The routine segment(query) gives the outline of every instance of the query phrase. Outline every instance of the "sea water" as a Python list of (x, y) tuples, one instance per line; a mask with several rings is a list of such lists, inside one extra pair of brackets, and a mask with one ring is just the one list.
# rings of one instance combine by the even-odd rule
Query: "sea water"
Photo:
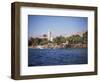
[(88, 63), (88, 59), (87, 48), (75, 48), (61, 49), (40, 49), (28, 48), (28, 66), (48, 66), (52, 65), (50, 66), (55, 65), (67, 65), (82, 64), (87, 64)]

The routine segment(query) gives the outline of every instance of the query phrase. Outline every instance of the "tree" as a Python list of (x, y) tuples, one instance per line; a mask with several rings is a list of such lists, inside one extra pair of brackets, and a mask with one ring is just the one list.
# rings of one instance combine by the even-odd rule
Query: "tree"
[(87, 44), (88, 38), (88, 32), (84, 32), (86, 33), (83, 33), (83, 43)]
[(31, 37), (28, 41), (28, 46), (32, 46), (33, 44), (33, 38)]
[(62, 36), (58, 36), (60, 37), (57, 37), (53, 39), (54, 43), (57, 43), (58, 45), (62, 43), (65, 43), (66, 42), (66, 38)]
[(46, 39), (41, 39), (40, 43), (39, 44), (39, 45), (43, 45), (48, 44), (48, 40)]
[(32, 46), (32, 41), (30, 40), (28, 40), (28, 46)]
[(75, 44), (82, 43), (82, 37), (79, 35), (73, 35), (69, 37), (68, 36), (67, 40), (69, 43), (70, 44)]
[(48, 36), (46, 34), (42, 34), (44, 35), (42, 36), (46, 38)]

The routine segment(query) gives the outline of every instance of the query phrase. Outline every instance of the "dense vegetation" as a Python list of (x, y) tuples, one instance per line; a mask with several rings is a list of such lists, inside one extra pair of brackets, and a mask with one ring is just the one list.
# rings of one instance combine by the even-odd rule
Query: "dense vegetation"
[[(58, 45), (62, 43), (66, 43), (67, 40), (68, 42), (68, 44), (76, 44), (80, 43), (83, 44), (87, 44), (87, 41), (88, 35), (86, 31), (85, 34), (84, 32), (82, 36), (78, 35), (74, 35), (67, 37), (62, 36), (58, 36), (52, 40), (54, 41), (52, 42), (47, 40), (47, 38), (42, 39), (38, 38), (35, 38), (31, 37), (28, 42), (28, 44), (29, 46), (34, 45), (32, 46), (40, 45), (44, 45), (50, 43), (57, 44)], [(48, 36), (44, 35), (42, 36), (46, 37)]]

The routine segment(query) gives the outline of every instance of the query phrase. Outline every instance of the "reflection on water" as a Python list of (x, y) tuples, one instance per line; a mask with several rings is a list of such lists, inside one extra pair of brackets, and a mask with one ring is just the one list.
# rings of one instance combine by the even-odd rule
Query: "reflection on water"
[(42, 66), (57, 65), (66, 65), (81, 64), (87, 64), (88, 63), (88, 59), (87, 48), (76, 48), (62, 49), (37, 49), (29, 48), (28, 51), (28, 66)]

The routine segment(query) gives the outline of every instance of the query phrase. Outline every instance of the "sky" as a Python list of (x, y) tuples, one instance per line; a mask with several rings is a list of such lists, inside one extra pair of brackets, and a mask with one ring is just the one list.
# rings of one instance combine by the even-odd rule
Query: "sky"
[(87, 31), (88, 23), (88, 18), (86, 17), (76, 17), (62, 16), (49, 16), (43, 15), (45, 16), (41, 15), (28, 15), (28, 37), (38, 37), (44, 35), (42, 34), (47, 34), (49, 29), (49, 31), (51, 31), (53, 36), (58, 36), (62, 35), (66, 36), (65, 35), (67, 36), (72, 35), (78, 32), (83, 32)]

